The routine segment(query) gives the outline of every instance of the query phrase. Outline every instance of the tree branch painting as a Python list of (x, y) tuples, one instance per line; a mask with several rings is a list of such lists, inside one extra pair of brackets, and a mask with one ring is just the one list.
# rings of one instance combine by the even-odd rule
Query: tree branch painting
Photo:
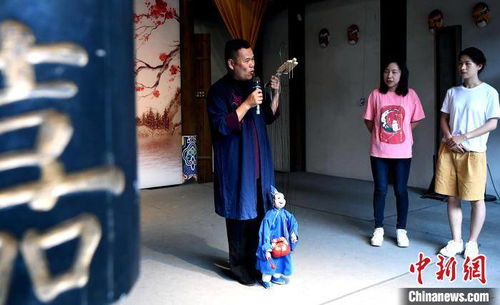
[(169, 185), (182, 183), (181, 150), (181, 140), (180, 65), (180, 30), (178, 10), (179, 0), (135, 0), (135, 13), (133, 17), (135, 28), (134, 36), (136, 45), (135, 62), (136, 119), (139, 153), (139, 179), (141, 188)]
[[(160, 113), (167, 111), (175, 111), (175, 113), (168, 113), (167, 116), (174, 117), (181, 107), (171, 107), (170, 104), (175, 104), (178, 97), (179, 86), (172, 88), (172, 84), (167, 83), (174, 83), (180, 74), (179, 55), (180, 49), (180, 45), (174, 41), (174, 45), (168, 49), (168, 45), (161, 46), (165, 49), (157, 51), (158, 44), (154, 40), (159, 38), (156, 32), (165, 31), (166, 28), (174, 22), (178, 28), (179, 17), (176, 9), (171, 6), (166, 0), (141, 0), (143, 11), (134, 15), (136, 50), (135, 71), (136, 84), (135, 89), (139, 103), (144, 103), (145, 101), (154, 102), (154, 100), (164, 96), (164, 92), (166, 86), (170, 94), (169, 101), (160, 110), (159, 107), (146, 107), (142, 110), (149, 112), (157, 113), (160, 118)], [(180, 123), (167, 125), (161, 124), (154, 124), (155, 129), (167, 129), (176, 128), (173, 126), (180, 126)], [(139, 124), (141, 123), (145, 112), (137, 114), (136, 120)], [(169, 130), (171, 134), (175, 130)]]

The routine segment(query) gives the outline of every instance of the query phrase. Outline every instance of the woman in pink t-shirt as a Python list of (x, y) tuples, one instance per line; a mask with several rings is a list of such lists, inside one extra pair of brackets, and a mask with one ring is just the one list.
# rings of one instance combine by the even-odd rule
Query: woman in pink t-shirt
[(404, 63), (396, 60), (390, 60), (385, 66), (379, 87), (371, 92), (364, 115), (365, 124), (371, 134), (371, 145), (370, 154), (371, 166), (374, 182), (373, 206), (374, 210), (375, 228), (371, 242), (372, 246), (382, 246), (384, 231), (383, 226), (385, 202), (389, 177), (392, 173), (394, 180), (394, 191), (396, 196), (397, 210), (397, 223), (396, 227), (397, 243), (399, 247), (409, 247), (409, 241), (406, 230), (406, 226), (409, 202), (408, 198), (407, 185), (412, 155), (413, 136), (412, 131), (425, 116), (420, 100), (414, 90), (408, 87), (408, 79), (409, 73)]

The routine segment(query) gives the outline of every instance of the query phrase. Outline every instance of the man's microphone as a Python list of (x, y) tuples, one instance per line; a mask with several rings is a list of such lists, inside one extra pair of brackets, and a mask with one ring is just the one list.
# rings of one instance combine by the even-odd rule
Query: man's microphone
[[(260, 79), (258, 76), (256, 76), (252, 78), (253, 84), (253, 90), (260, 89), (262, 89)], [(256, 108), (256, 114), (260, 114), (260, 105), (257, 105)]]

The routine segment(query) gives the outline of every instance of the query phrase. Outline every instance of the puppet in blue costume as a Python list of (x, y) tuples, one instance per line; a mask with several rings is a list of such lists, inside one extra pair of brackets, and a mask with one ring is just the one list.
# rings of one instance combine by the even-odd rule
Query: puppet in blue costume
[[(283, 254), (289, 251), (286, 248), (293, 252), (298, 240), (298, 224), (294, 216), (284, 208), (286, 201), (283, 194), (277, 191), (275, 187), (271, 186), (271, 192), (273, 199), (273, 208), (266, 213), (261, 224), (259, 234), (259, 245), (256, 252), (257, 260), (256, 267), (262, 274), (262, 284), (266, 289), (272, 287), (271, 283), (280, 284), (288, 284), (288, 278), (292, 273), (292, 259), (291, 252), (285, 255)], [(284, 256), (277, 257), (280, 253)], [(281, 251), (281, 247), (286, 251)]]

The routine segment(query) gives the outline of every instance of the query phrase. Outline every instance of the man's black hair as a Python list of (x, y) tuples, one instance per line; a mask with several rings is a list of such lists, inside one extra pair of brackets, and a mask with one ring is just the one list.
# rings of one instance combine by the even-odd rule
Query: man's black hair
[(243, 39), (234, 39), (226, 42), (225, 47), (225, 62), (227, 66), (227, 63), (228, 59), (236, 59), (236, 54), (239, 50), (243, 48), (248, 49), (246, 48), (251, 48), (249, 42)]

